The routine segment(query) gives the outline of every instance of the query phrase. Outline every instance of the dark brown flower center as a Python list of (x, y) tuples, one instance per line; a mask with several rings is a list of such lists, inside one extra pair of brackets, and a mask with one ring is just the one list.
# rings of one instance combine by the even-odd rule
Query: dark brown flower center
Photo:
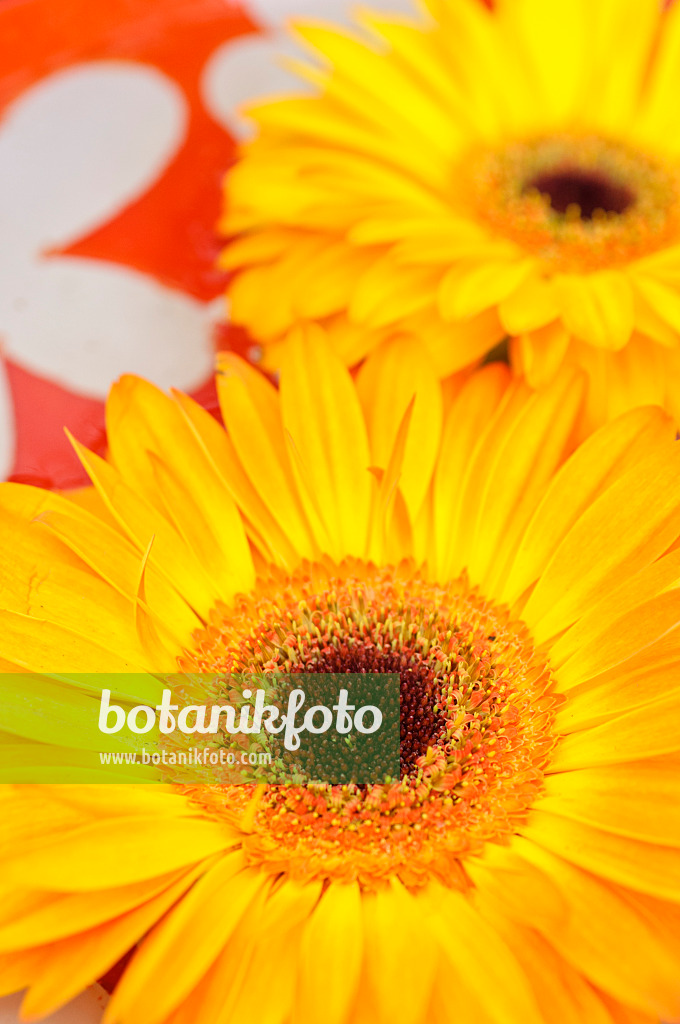
[(594, 136), (566, 134), (511, 142), (497, 149), (469, 153), (459, 167), (460, 178), (455, 184), (457, 193), (465, 196), (465, 215), (471, 214), (495, 236), (517, 244), (523, 252), (540, 259), (542, 272), (585, 274), (628, 264), (677, 241), (680, 230), (680, 177), (675, 168), (613, 140)]
[(591, 220), (597, 210), (607, 214), (624, 214), (634, 203), (636, 198), (632, 189), (609, 178), (606, 174), (574, 167), (556, 171), (549, 171), (541, 173), (527, 183), (524, 192), (536, 190), (548, 199), (553, 210), (558, 213), (565, 214), (572, 208), (579, 207), (581, 220)]
[(397, 649), (382, 646), (383, 637), (378, 633), (367, 642), (360, 637), (352, 637), (349, 643), (340, 640), (335, 647), (315, 651), (305, 664), (305, 671), (336, 674), (355, 673), (399, 674), (400, 680), (400, 758), (401, 778), (416, 770), (416, 763), (439, 738), (445, 724), (434, 708), (441, 691), (435, 666), (428, 660), (422, 658), (417, 645), (404, 638)]

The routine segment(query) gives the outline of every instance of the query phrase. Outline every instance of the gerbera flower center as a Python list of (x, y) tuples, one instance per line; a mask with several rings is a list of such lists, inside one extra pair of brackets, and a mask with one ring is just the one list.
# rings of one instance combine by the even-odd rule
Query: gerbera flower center
[(238, 825), (247, 819), (243, 845), (253, 861), (271, 870), (310, 876), (359, 878), (367, 886), (394, 872), (411, 884), (421, 884), (433, 873), (454, 885), (464, 885), (463, 858), (489, 841), (501, 841), (512, 831), (540, 790), (543, 770), (555, 741), (550, 727), (555, 704), (547, 663), (534, 651), (523, 624), (510, 621), (506, 611), (487, 602), (462, 579), (440, 587), (421, 578), (410, 566), (383, 570), (357, 563), (333, 569), (315, 565), (288, 578), (273, 578), (231, 609), (216, 608), (211, 625), (196, 638), (195, 647), (180, 660), (183, 671), (224, 674), (226, 688), (231, 673), (399, 673), (400, 682), (401, 732), (401, 781), (374, 785), (267, 785), (253, 813), (253, 786), (209, 786), (190, 790), (205, 809)]
[(609, 178), (605, 174), (574, 167), (540, 174), (526, 185), (525, 193), (537, 191), (548, 200), (552, 209), (558, 213), (565, 214), (572, 208), (578, 208), (580, 219), (591, 221), (599, 210), (605, 214), (622, 214), (634, 204), (636, 198), (632, 189)]
[(564, 135), (510, 144), (499, 151), (485, 152), (467, 159), (464, 170), (466, 194), (472, 196), (476, 216), (496, 233), (515, 242), (530, 254), (539, 257), (550, 271), (579, 272), (624, 264), (671, 243), (680, 228), (680, 184), (677, 173), (636, 150), (603, 138)]

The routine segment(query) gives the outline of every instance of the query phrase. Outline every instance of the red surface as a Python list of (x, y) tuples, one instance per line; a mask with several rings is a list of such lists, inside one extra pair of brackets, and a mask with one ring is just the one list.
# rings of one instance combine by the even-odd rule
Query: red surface
[(103, 403), (74, 393), (52, 382), (38, 377), (6, 359), (5, 364), (14, 406), (16, 444), (14, 466), (10, 480), (39, 486), (65, 488), (79, 486), (87, 480), (64, 434), (64, 427), (68, 427), (76, 437), (88, 447), (101, 455), (105, 451), (104, 412)]
[[(106, 449), (105, 420), (105, 408), (103, 402), (80, 395), (36, 375), (9, 360), (4, 360), (14, 406), (16, 438), (15, 462), (10, 480), (48, 488), (64, 489), (77, 487), (87, 483), (88, 479), (65, 435), (64, 429), (68, 428), (76, 438), (96, 453), (103, 455)], [(212, 377), (192, 396), (219, 420), (220, 416), (214, 381)]]

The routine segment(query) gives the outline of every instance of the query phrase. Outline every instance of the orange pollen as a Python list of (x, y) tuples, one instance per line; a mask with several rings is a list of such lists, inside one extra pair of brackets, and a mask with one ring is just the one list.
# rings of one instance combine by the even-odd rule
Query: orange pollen
[(589, 136), (561, 135), (508, 145), (502, 150), (469, 155), (462, 170), (465, 197), (470, 199), (477, 219), (485, 223), (494, 233), (515, 242), (528, 253), (541, 259), (551, 272), (583, 272), (624, 265), (677, 241), (680, 237), (680, 170), (665, 166), (617, 142)]
[(389, 785), (268, 785), (257, 790), (251, 785), (184, 787), (204, 810), (241, 828), (243, 848), (252, 864), (293, 877), (356, 880), (371, 889), (393, 874), (412, 887), (424, 884), (433, 875), (450, 885), (465, 889), (464, 859), (488, 842), (506, 842), (542, 788), (543, 773), (556, 739), (550, 726), (558, 703), (545, 659), (535, 651), (523, 623), (511, 620), (507, 610), (487, 602), (464, 578), (440, 585), (425, 580), (411, 563), (383, 569), (352, 560), (339, 566), (307, 565), (288, 578), (276, 573), (229, 609), (217, 606), (207, 627), (196, 634), (193, 649), (180, 659), (181, 670), (229, 676), (234, 673), (399, 673), (401, 714), (401, 781)]

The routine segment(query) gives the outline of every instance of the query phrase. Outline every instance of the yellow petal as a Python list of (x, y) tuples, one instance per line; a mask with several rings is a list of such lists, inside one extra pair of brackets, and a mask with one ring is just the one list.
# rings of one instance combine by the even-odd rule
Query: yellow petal
[(563, 737), (553, 755), (551, 762), (551, 771), (568, 771), (576, 769), (620, 764), (629, 761), (676, 753), (680, 748), (680, 739), (677, 734), (678, 724), (680, 720), (680, 699), (676, 689), (639, 708), (634, 709), (591, 728)]
[(160, 922), (144, 942), (118, 986), (107, 1010), (105, 1019), (127, 1021), (142, 1017), (151, 1024), (161, 1021), (189, 994), (218, 956), (260, 890), (270, 884), (268, 877), (259, 870), (245, 869), (241, 853), (225, 858), (201, 878), (177, 907)]
[(518, 335), (543, 328), (557, 319), (559, 315), (559, 307), (555, 299), (551, 282), (533, 274), (500, 303), (499, 310), (500, 319), (509, 334)]
[(151, 880), (145, 880), (132, 885), (103, 891), (93, 900), (91, 893), (59, 895), (48, 899), (42, 896), (43, 905), (24, 915), (14, 915), (12, 921), (0, 929), (0, 948), (3, 952), (28, 948), (52, 942), (87, 930), (130, 911), (168, 888), (186, 872), (178, 872)]
[(670, 418), (659, 409), (636, 409), (598, 431), (582, 444), (554, 477), (520, 545), (502, 595), (503, 601), (513, 604), (544, 571), (555, 550), (584, 513), (611, 484), (617, 477), (629, 472), (629, 486), (636, 488), (637, 482), (633, 475), (639, 467), (642, 472), (651, 455), (661, 446), (675, 437), (675, 428)]
[(460, 81), (477, 132), (485, 139), (494, 142), (505, 133), (515, 134), (535, 130), (537, 116), (543, 113), (532, 76), (527, 72), (526, 63), (516, 60), (516, 44), (509, 47), (502, 31), (503, 25), (501, 18), (504, 8), (491, 13), (486, 6), (465, 0), (454, 5), (447, 2), (437, 5), (436, 15), (446, 28), (442, 36), (449, 67), (455, 67), (455, 78)]
[(244, 517), (249, 537), (270, 561), (291, 566), (296, 564), (297, 554), (272, 512), (258, 494), (239, 460), (233, 443), (225, 431), (207, 411), (187, 396), (179, 392), (172, 393), (211, 467), (232, 496)]
[[(155, 787), (122, 785), (116, 786), (52, 786), (47, 793), (42, 787), (22, 787), (19, 791), (22, 799), (28, 801), (35, 815), (47, 800), (54, 801), (60, 808), (69, 807), (76, 809), (89, 821), (94, 822), (101, 820), (102, 806), (106, 806), (107, 817), (126, 817), (144, 814), (156, 818), (197, 815), (201, 813), (193, 803), (174, 786), (169, 784)], [(13, 791), (17, 799), (17, 788)]]
[(671, 284), (656, 278), (648, 272), (636, 271), (633, 278), (635, 287), (651, 310), (674, 332), (680, 331), (680, 296), (677, 288)]
[(33, 520), (52, 504), (52, 495), (39, 489), (13, 484), (5, 484), (0, 487), (0, 540), (4, 549), (12, 551), (12, 563), (0, 570), (0, 605), (8, 610), (53, 622), (69, 630), (83, 633), (93, 642), (104, 647), (112, 647), (114, 635), (117, 654), (135, 663), (144, 660), (144, 654), (135, 633), (131, 602), (115, 591), (85, 566), (75, 555), (41, 524)]
[(636, 340), (636, 334), (643, 335), (646, 351), (650, 350), (649, 339), (668, 349), (674, 349), (677, 342), (677, 336), (671, 325), (666, 318), (659, 313), (656, 303), (648, 301), (644, 294), (644, 283), (639, 287), (639, 283), (644, 280), (642, 275), (638, 275), (634, 271), (630, 274), (634, 295), (636, 332), (633, 336), (632, 341)]
[(507, 26), (508, 43), (521, 51), (520, 60), (527, 65), (527, 76), (532, 79), (536, 92), (536, 103), (552, 121), (559, 121), (569, 117), (586, 98), (585, 93), (591, 21), (590, 12), (584, 0), (553, 0), (549, 6), (538, 0), (516, 0), (516, 2), (502, 4), (501, 11)]
[[(415, 397), (409, 404), (399, 427), (390, 459), (384, 472), (377, 467), (371, 467), (378, 485), (374, 495), (369, 543), (367, 549), (367, 558), (377, 564), (385, 563), (389, 557), (387, 553), (391, 541), (394, 542), (393, 529), (395, 525), (401, 526), (401, 505), (403, 505), (406, 531), (412, 541), (411, 522), (399, 486), (406, 446), (415, 402)], [(400, 549), (404, 551), (412, 549), (410, 544)]]
[[(654, 0), (602, 0), (595, 6), (587, 4), (588, 30), (593, 40), (593, 53), (589, 86), (598, 101), (589, 105), (589, 113), (605, 133), (620, 130), (637, 134), (640, 118), (640, 103), (648, 93), (649, 77), (653, 76), (658, 60), (657, 44), (663, 37), (662, 7)], [(609, 63), (608, 56), (615, 51), (621, 59), (604, 76), (600, 70)]]
[(218, 360), (217, 387), (224, 420), (238, 456), (252, 483), (265, 505), (276, 509), (276, 516), (301, 557), (309, 557), (315, 552), (314, 543), (296, 491), (294, 476), (286, 447), (280, 403), (278, 393), (265, 377), (232, 353), (223, 353)]
[[(531, 398), (531, 392), (522, 380), (515, 378), (499, 397), (495, 408), (491, 407), (479, 435), (472, 438), (472, 447), (458, 484), (459, 492), (453, 508), (453, 517), (449, 524), (449, 558), (443, 568), (447, 576), (458, 576), (469, 564), (479, 511), (485, 492), (479, 487), (479, 481), (487, 480), (497, 462), (499, 450)], [(446, 474), (446, 466), (440, 463), (441, 472)], [(467, 437), (467, 431), (463, 431), (463, 438)], [(455, 405), (450, 416), (455, 415)]]
[[(617, 666), (569, 689), (569, 702), (557, 712), (555, 726), (557, 730), (566, 734), (596, 725), (609, 720), (616, 714), (639, 708), (677, 689), (677, 665), (680, 660), (680, 630), (674, 630)], [(640, 685), (640, 679), (644, 679), (644, 686)]]
[[(137, 691), (147, 681), (154, 696), (161, 691), (147, 675), (145, 665), (132, 663), (112, 650), (92, 642), (86, 634), (54, 624), (46, 619), (9, 611), (0, 611), (0, 654), (17, 665), (33, 672), (59, 675), (69, 678), (75, 675), (97, 673), (127, 675), (133, 674), (136, 678), (131, 681)], [(111, 638), (111, 648), (115, 643), (115, 633)], [(166, 670), (170, 670), (173, 666), (170, 662)]]
[[(259, 1024), (281, 1024), (290, 1017), (295, 994), (302, 929), (320, 896), (321, 883), (299, 884), (288, 880), (271, 894), (257, 914), (250, 912), (232, 940), (222, 959), (216, 966), (222, 974), (221, 986), (215, 985), (215, 995), (221, 996), (215, 1003), (214, 1018), (208, 1013), (209, 1007), (201, 1006), (208, 1020), (214, 1020), (214, 1024), (247, 1024), (255, 1018)], [(239, 959), (240, 973), (235, 978), (234, 957)], [(243, 963), (242, 950), (247, 954)], [(224, 996), (225, 987), (229, 993)]]
[(74, 447), (83, 465), (116, 521), (141, 554), (145, 553), (150, 541), (154, 539), (151, 562), (184, 597), (195, 611), (205, 619), (220, 596), (201, 564), (177, 532), (160, 511), (147, 502), (128, 486), (113, 467), (74, 441)]
[(518, 542), (550, 482), (569, 451), (583, 397), (584, 381), (580, 376), (565, 372), (548, 387), (532, 396), (499, 445), (493, 463), (489, 464), (481, 495), (467, 563), (471, 578), (482, 585), (486, 593), (495, 594), (509, 562), (514, 556)]
[(516, 259), (500, 261), (489, 260), (483, 263), (464, 263), (451, 269), (442, 280), (438, 294), (438, 304), (441, 315), (446, 321), (465, 320), (486, 310), (510, 296), (526, 279), (534, 271), (534, 260), (522, 259), (519, 255)]
[(516, 371), (524, 375), (531, 386), (537, 388), (550, 383), (562, 365), (569, 346), (570, 338), (562, 323), (558, 321), (539, 329), (512, 339), (510, 346), (511, 364)]
[[(252, 586), (254, 579), (252, 563), (242, 522), (230, 493), (213, 469), (177, 403), (145, 380), (128, 375), (121, 378), (112, 388), (107, 403), (107, 426), (111, 460), (128, 484), (165, 514), (181, 523), (189, 547), (196, 548), (196, 539), (187, 537), (190, 522), (195, 522), (195, 529), (211, 539), (212, 556), (206, 564), (226, 598)], [(166, 466), (163, 479), (167, 495), (159, 489), (158, 465)], [(176, 487), (170, 488), (168, 474), (172, 476)]]
[[(346, 32), (332, 29), (315, 22), (297, 22), (296, 33), (341, 71), (329, 84), (331, 91), (339, 78), (343, 85), (352, 83), (352, 93), (345, 91), (341, 95), (347, 100), (354, 98), (358, 112), (364, 116), (369, 108), (381, 130), (399, 135), (406, 130), (419, 140), (419, 146), (427, 145), (445, 153), (453, 125), (442, 108), (411, 74), (405, 73), (397, 62), (384, 60), (380, 54)], [(396, 111), (392, 100), (397, 94), (401, 101)]]
[(369, 329), (379, 329), (418, 312), (432, 305), (432, 300), (441, 272), (436, 269), (398, 265), (389, 254), (374, 261), (361, 276), (355, 288), (348, 312), (350, 320)]
[[(262, 129), (289, 132), (299, 137), (336, 146), (342, 150), (358, 151), (383, 162), (391, 157), (396, 165), (414, 173), (418, 177), (428, 179), (433, 169), (424, 158), (422, 152), (403, 146), (403, 139), (390, 138), (383, 132), (377, 132), (374, 123), (357, 116), (355, 111), (345, 111), (332, 104), (333, 116), (329, 116), (327, 105), (311, 103), (309, 98), (293, 98), (274, 102), (248, 105), (247, 112)], [(274, 195), (274, 201), (277, 209), (283, 209), (280, 196)], [(273, 187), (269, 181), (268, 188)]]
[(443, 432), (441, 450), (435, 470), (433, 507), (434, 513), (434, 535), (439, 578), (444, 580), (450, 560), (463, 489), (462, 484), (474, 451), (500, 403), (509, 383), (509, 372), (503, 364), (494, 362), (469, 378), (454, 401), (447, 416)]
[[(541, 1024), (541, 1017), (523, 971), (511, 951), (496, 932), (461, 893), (431, 883), (425, 894), (432, 911), (428, 926), (439, 940), (442, 952), (455, 975), (454, 992), (457, 985), (468, 988), (492, 1024), (507, 1024), (511, 1021), (522, 1021), (526, 1024)], [(503, 999), (497, 998), (500, 991)], [(465, 935), (465, 942), (459, 939)]]
[(554, 282), (555, 295), (560, 306), (562, 318), (569, 331), (590, 344), (607, 349), (618, 350), (628, 343), (634, 328), (634, 312), (633, 293), (629, 279), (620, 271), (601, 271), (586, 275), (569, 274), (556, 275)]
[(0, 956), (0, 997), (11, 994), (26, 988), (31, 981), (35, 977), (36, 971), (40, 967), (41, 955), (41, 950), (28, 950), (13, 954)]
[(476, 364), (503, 339), (504, 333), (495, 308), (489, 310), (470, 320), (453, 324), (443, 324), (438, 317), (425, 315), (420, 323), (413, 322), (413, 331), (425, 344), (426, 349), (432, 359), (437, 373), (441, 379)]
[[(374, 894), (363, 898), (365, 930), (367, 984), (371, 988), (380, 1024), (398, 1020), (403, 1024), (419, 1024), (426, 1019), (437, 965), (437, 953), (436, 944), (424, 926), (422, 907), (397, 880), (393, 880), (389, 889), (379, 890)], [(419, 953), (419, 970), (409, 977), (408, 984), (403, 984), (404, 964), (417, 946)]]
[[(677, 850), (625, 838), (572, 821), (546, 811), (532, 810), (527, 822), (519, 827), (521, 834), (540, 846), (588, 872), (638, 892), (669, 900), (675, 903), (680, 902), (680, 857)], [(608, 930), (610, 941), (612, 932)]]
[(618, 666), (623, 666), (625, 672), (625, 662), (639, 653), (653, 648), (656, 643), (680, 627), (680, 590), (674, 589), (624, 613), (610, 627), (606, 626), (558, 668), (556, 673), (560, 688), (567, 690)]
[(351, 303), (358, 277), (363, 273), (373, 257), (373, 253), (366, 253), (363, 262), (357, 253), (344, 240), (340, 243), (326, 244), (313, 260), (315, 279), (315, 286), (310, 289), (306, 269), (296, 284), (293, 304), (298, 320), (319, 320), (344, 311)]
[[(77, 828), (87, 822), (87, 816), (79, 809), (51, 798), (51, 789), (44, 790), (33, 786), (0, 785), (0, 809), (3, 820), (3, 831), (0, 835), (0, 849), (3, 855), (16, 849), (19, 845), (29, 843), (33, 840), (41, 841), (45, 833)], [(16, 885), (12, 887), (16, 895)]]
[(354, 17), (359, 24), (367, 27), (378, 39), (381, 44), (387, 43), (390, 49), (399, 51), (400, 64), (408, 68), (411, 74), (427, 83), (430, 93), (438, 97), (439, 105), (451, 114), (455, 111), (455, 121), (468, 131), (475, 129), (474, 113), (465, 103), (465, 97), (450, 72), (444, 53), (438, 54), (432, 47), (428, 35), (422, 31), (421, 11), (414, 10), (415, 19), (401, 17), (397, 20), (389, 11), (384, 12), (371, 9), (361, 8), (355, 10)]
[[(111, 689), (116, 698), (128, 701), (154, 703), (162, 698), (162, 689), (155, 678), (143, 675), (77, 675), (71, 670), (66, 673), (62, 683), (45, 678), (34, 672), (4, 675), (2, 679), (3, 701), (0, 707), (0, 728), (11, 734), (48, 744), (57, 743), (63, 747), (95, 751), (108, 750), (107, 739), (98, 728), (100, 699), (96, 691), (101, 686)], [(130, 738), (121, 736), (116, 738), (115, 750), (136, 749), (130, 745)]]
[(680, 453), (674, 443), (654, 451), (643, 466), (622, 476), (583, 513), (559, 546), (544, 571), (523, 612), (538, 644), (560, 633), (599, 601), (604, 599), (622, 582), (660, 556), (675, 540), (680, 533), (680, 498), (676, 485), (680, 468)]
[(84, 932), (38, 950), (39, 957), (37, 968), (32, 974), (31, 987), (23, 1002), (21, 1014), (23, 1019), (34, 1019), (53, 1012), (103, 975), (120, 960), (190, 887), (201, 869), (196, 869), (183, 875), (151, 900), (111, 921)]
[[(662, 150), (669, 148), (675, 153), (674, 141), (675, 129), (677, 122), (677, 109), (672, 99), (677, 93), (680, 82), (678, 71), (680, 64), (680, 16), (673, 4), (662, 8), (663, 14), (660, 18), (660, 30), (658, 34), (658, 48), (648, 70), (649, 77), (639, 117), (639, 125), (636, 134), (641, 140)], [(657, 16), (662, 14), (657, 6)]]
[(409, 403), (415, 399), (405, 447), (399, 484), (413, 522), (416, 518), (426, 495), (437, 456), (442, 425), (443, 407), (441, 386), (432, 366), (416, 339), (404, 335), (385, 343), (366, 360), (357, 377), (357, 391), (362, 404), (369, 434), (372, 464), (384, 469), (389, 463), (400, 426)]
[(362, 555), (367, 542), (371, 497), (370, 459), (367, 432), (355, 388), (348, 371), (332, 353), (323, 334), (310, 328), (308, 332), (301, 332), (289, 341), (281, 376), (281, 401), (284, 427), (289, 437), (291, 450), (298, 460), (295, 469), (299, 489), (308, 515), (320, 516), (326, 530), (331, 553), (335, 556)]
[[(129, 599), (133, 599), (141, 565), (140, 553), (121, 533), (100, 519), (57, 495), (50, 495), (48, 507), (40, 516), (40, 522), (115, 590)], [(162, 622), (171, 639), (171, 649), (180, 650), (187, 644), (193, 632), (201, 625), (201, 621), (190, 608), (183, 598), (160, 573), (157, 568), (147, 563), (145, 578), (145, 599), (154, 617)]]
[(319, 897), (322, 886), (316, 883), (300, 884), (287, 879), (284, 884), (265, 893), (266, 899), (262, 898), (263, 889), (250, 905), (238, 928), (198, 988), (192, 992), (178, 1012), (169, 1018), (171, 1024), (246, 1024), (255, 1019), (260, 1024), (281, 1024), (289, 1019), (295, 994), (299, 959), (300, 938), (303, 927)]
[(454, 972), (449, 962), (445, 960), (438, 967), (433, 988), (432, 999), (427, 1018), (435, 1024), (497, 1024), (498, 1018), (486, 1012), (480, 1001), (471, 990)]
[(297, 997), (291, 1019), (296, 1024), (321, 1019), (330, 1024), (343, 1024), (347, 1019), (359, 981), (364, 939), (361, 912), (361, 895), (357, 883), (341, 884), (333, 882), (326, 890), (309, 920), (303, 933)]
[[(624, 1002), (654, 1015), (671, 1019), (677, 1015), (678, 994), (676, 961), (670, 948), (657, 933), (654, 923), (635, 910), (622, 890), (568, 863), (561, 857), (528, 840), (517, 838), (513, 842), (508, 865), (512, 873), (503, 876), (506, 886), (512, 887), (514, 878), (521, 874), (523, 864), (533, 872), (537, 871), (563, 895), (567, 911), (551, 924), (542, 918), (540, 890), (534, 893), (526, 889), (523, 907), (523, 919), (531, 928), (534, 915), (539, 914), (536, 927), (567, 961), (594, 984), (608, 991)], [(503, 892), (497, 888), (495, 892), (497, 905), (503, 906)]]
[[(166, 462), (150, 451), (149, 456), (157, 486), (157, 501), (165, 506), (166, 515), (199, 563), (206, 568), (216, 590), (223, 601), (229, 602), (236, 594), (246, 592), (255, 585), (255, 572), (243, 522), (231, 497), (213, 490), (210, 516), (205, 516), (203, 504), (208, 497), (207, 487), (203, 494), (203, 502), (194, 500), (194, 492), (187, 491), (186, 482), (176, 471), (174, 462)], [(149, 552), (154, 549), (152, 543)]]
[(680, 847), (680, 776), (677, 757), (670, 759), (656, 757), (649, 760), (552, 774), (545, 779), (544, 794), (534, 805), (538, 808), (622, 836), (664, 846)]
[(160, 778), (159, 771), (152, 765), (102, 766), (99, 752), (70, 749), (66, 747), (39, 743), (31, 743), (20, 737), (16, 743), (5, 741), (4, 736), (0, 745), (0, 781), (15, 784), (36, 784), (51, 785), (58, 783), (78, 784), (137, 783), (155, 784)]
[(599, 994), (595, 992), (583, 973), (574, 968), (554, 947), (549, 941), (532, 928), (525, 927), (505, 917), (498, 909), (494, 902), (485, 898), (485, 894), (477, 893), (476, 903), (482, 912), (498, 930), (521, 964), (526, 974), (539, 1007), (546, 1020), (555, 1020), (562, 1024), (612, 1024), (612, 1020)]
[(44, 887), (59, 892), (83, 892), (125, 885), (161, 875), (197, 862), (232, 845), (234, 836), (226, 826), (207, 821), (187, 819), (155, 820), (151, 818), (130, 817), (100, 822), (44, 839), (40, 848), (19, 849), (12, 855), (7, 856), (3, 867), (6, 881), (18, 886), (31, 886), (38, 877)]
[[(218, 258), (218, 267), (224, 271), (235, 270), (241, 267), (266, 263), (283, 255), (289, 247), (295, 237), (295, 233), (289, 230), (281, 229), (267, 229), (246, 234), (230, 242), (229, 247), (221, 252)], [(223, 227), (226, 235), (228, 224), (217, 225)]]
[(680, 584), (680, 551), (673, 551), (623, 581), (615, 591), (609, 593), (551, 646), (551, 664), (559, 666), (611, 627), (620, 618), (634, 609), (639, 608), (665, 591), (675, 588)]

